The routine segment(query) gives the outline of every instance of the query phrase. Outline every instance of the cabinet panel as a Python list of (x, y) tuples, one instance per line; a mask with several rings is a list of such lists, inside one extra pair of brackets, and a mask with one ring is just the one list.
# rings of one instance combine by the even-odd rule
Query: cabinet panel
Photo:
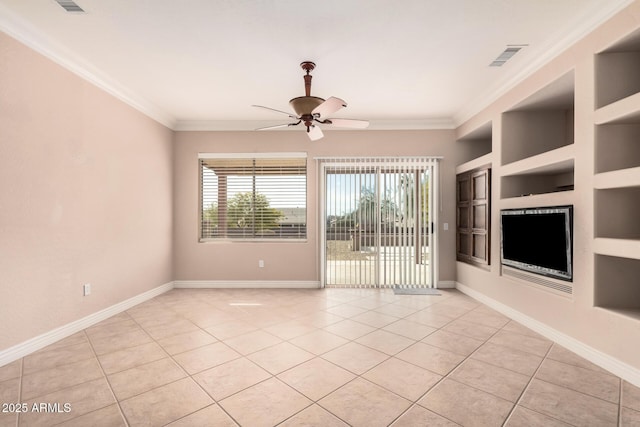
[(462, 173), (457, 175), (457, 207), (457, 226), (456, 230), (457, 236), (457, 260), (480, 265), (487, 265), (491, 262), (489, 257), (490, 237), (490, 168), (481, 168)]

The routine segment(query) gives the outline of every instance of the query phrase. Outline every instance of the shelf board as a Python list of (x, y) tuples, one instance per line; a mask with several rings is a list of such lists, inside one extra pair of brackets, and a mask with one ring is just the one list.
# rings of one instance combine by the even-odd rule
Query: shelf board
[(593, 247), (596, 254), (619, 257), (623, 258), (640, 259), (640, 239), (624, 239), (602, 238), (595, 238)]
[(505, 198), (500, 200), (500, 209), (514, 209), (534, 207), (570, 205), (574, 204), (574, 190), (562, 191), (549, 193), (535, 194), (527, 196)]
[(597, 189), (606, 189), (630, 187), (640, 186), (640, 167), (633, 167), (635, 168), (630, 168), (606, 172), (596, 174), (594, 180), (594, 187)]
[(502, 166), (500, 170), (502, 176), (531, 175), (542, 174), (540, 175), (553, 174), (572, 171), (574, 168), (574, 162), (575, 148), (573, 144), (565, 146)]
[(601, 310), (626, 318), (630, 318), (635, 320), (640, 321), (640, 309), (624, 308), (615, 308), (599, 306), (595, 309)]
[(596, 125), (606, 124), (627, 123), (640, 123), (640, 92), (617, 101), (596, 110), (594, 116)]
[(460, 174), (480, 167), (489, 166), (492, 164), (493, 154), (489, 153), (482, 156), (464, 163), (456, 167), (456, 174)]

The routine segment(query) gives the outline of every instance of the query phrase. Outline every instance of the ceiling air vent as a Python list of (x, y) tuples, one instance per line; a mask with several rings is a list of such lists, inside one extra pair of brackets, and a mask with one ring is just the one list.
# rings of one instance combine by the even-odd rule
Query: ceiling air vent
[(75, 12), (84, 13), (85, 11), (77, 4), (74, 1), (70, 0), (55, 0), (56, 2), (68, 12)]
[(507, 47), (489, 66), (495, 67), (499, 67), (503, 65), (519, 51), (527, 45), (507, 45)]

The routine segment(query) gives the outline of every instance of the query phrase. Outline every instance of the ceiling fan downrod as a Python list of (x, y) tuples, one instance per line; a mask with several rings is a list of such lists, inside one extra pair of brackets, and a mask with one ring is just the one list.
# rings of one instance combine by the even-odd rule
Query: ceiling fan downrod
[(313, 62), (309, 61), (305, 61), (300, 64), (301, 68), (307, 73), (302, 77), (304, 77), (305, 85), (305, 93), (308, 98), (310, 96), (312, 75), (311, 77), (310, 72), (314, 70), (316, 65)]

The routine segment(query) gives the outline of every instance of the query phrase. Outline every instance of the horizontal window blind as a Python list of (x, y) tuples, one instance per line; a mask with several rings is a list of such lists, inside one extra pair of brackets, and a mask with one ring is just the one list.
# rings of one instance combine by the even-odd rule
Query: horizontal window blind
[(219, 157), (212, 155), (201, 155), (199, 160), (200, 164), (200, 239), (204, 241), (220, 239), (262, 240), (267, 239), (306, 239), (306, 158), (301, 156), (289, 157), (250, 157), (243, 155), (236, 157), (226, 154)]

